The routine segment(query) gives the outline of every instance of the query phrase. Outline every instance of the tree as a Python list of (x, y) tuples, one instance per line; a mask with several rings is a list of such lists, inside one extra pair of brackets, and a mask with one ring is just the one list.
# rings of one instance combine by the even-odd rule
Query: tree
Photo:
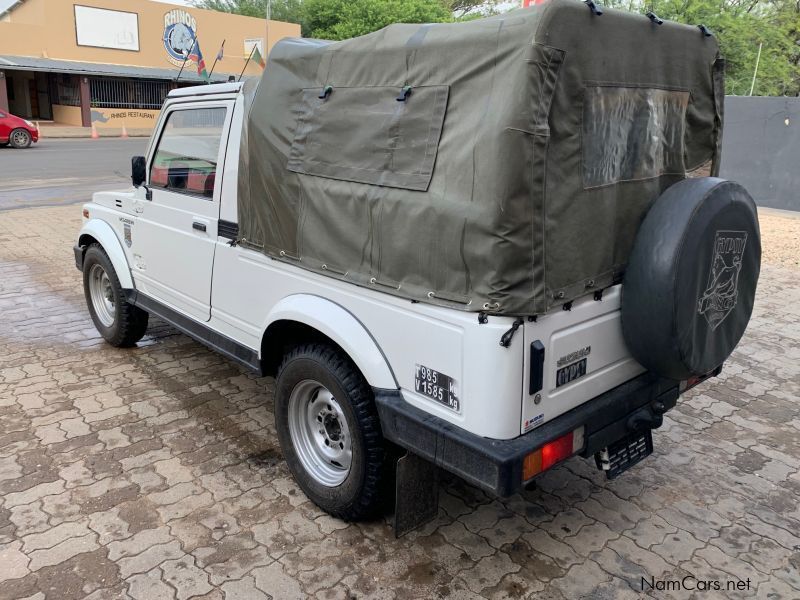
[(693, 25), (705, 24), (715, 34), (726, 62), (726, 90), (728, 94), (744, 95), (749, 94), (760, 45), (761, 53), (753, 95), (797, 95), (800, 90), (800, 76), (798, 44), (800, 29), (800, 13), (796, 1), (784, 0), (605, 0), (609, 6), (644, 13), (651, 10), (662, 18)]
[[(267, 0), (196, 0), (193, 5), (200, 8), (254, 17), (265, 18), (267, 11)], [(302, 24), (302, 0), (272, 0), (270, 8), (271, 19), (281, 21)]]
[(341, 40), (372, 32), (394, 23), (419, 23), (452, 21), (452, 15), (439, 0), (304, 0), (303, 5), (306, 26), (311, 37), (334, 40)]
[(462, 19), (466, 17), (475, 18), (471, 15), (481, 15), (496, 14), (498, 5), (501, 4), (502, 0), (443, 0), (444, 4), (456, 19)]
[[(800, 0), (599, 0), (602, 4), (644, 14), (651, 10), (662, 18), (693, 25), (704, 24), (715, 33), (726, 61), (726, 84), (728, 93), (742, 95), (750, 92), (759, 46), (761, 51), (753, 94), (758, 95), (800, 95)], [(397, 22), (415, 23), (466, 20), (507, 8), (509, 4), (498, 0), (272, 0), (272, 18), (301, 24), (303, 35), (338, 40), (365, 34)], [(198, 7), (260, 17), (266, 14), (267, 0), (195, 0)]]
[[(352, 3), (336, 0), (271, 0), (271, 15), (273, 19), (300, 24), (304, 36), (342, 39), (371, 32), (392, 23), (401, 22), (415, 23), (449, 21), (455, 19), (473, 18), (477, 15), (494, 13), (500, 0), (356, 0)], [(268, 0), (194, 0), (194, 5), (200, 8), (257, 17), (265, 17)]]

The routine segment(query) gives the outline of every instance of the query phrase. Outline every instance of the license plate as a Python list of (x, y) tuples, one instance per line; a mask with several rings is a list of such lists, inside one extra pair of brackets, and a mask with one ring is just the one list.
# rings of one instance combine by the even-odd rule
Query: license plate
[(457, 392), (455, 380), (449, 376), (437, 371), (418, 364), (415, 367), (415, 391), (444, 405), (455, 411), (460, 411), (460, 404)]
[(559, 387), (586, 375), (587, 365), (587, 359), (585, 358), (579, 361), (558, 369), (556, 379), (556, 387)]
[(653, 449), (652, 431), (648, 429), (644, 432), (638, 432), (621, 439), (607, 447), (596, 455), (597, 467), (605, 471), (608, 479), (613, 479), (651, 454)]

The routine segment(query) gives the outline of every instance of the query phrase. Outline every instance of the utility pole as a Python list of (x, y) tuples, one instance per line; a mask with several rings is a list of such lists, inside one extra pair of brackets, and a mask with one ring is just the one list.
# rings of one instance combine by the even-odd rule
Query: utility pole
[(755, 84), (759, 65), (761, 52), (762, 51), (763, 41), (759, 45), (755, 67), (753, 76), (750, 90), (748, 96), (752, 96), (753, 94)]
[(263, 58), (266, 62), (269, 52), (269, 26), (271, 18), (271, 0), (267, 0), (266, 11), (266, 35), (264, 51)]

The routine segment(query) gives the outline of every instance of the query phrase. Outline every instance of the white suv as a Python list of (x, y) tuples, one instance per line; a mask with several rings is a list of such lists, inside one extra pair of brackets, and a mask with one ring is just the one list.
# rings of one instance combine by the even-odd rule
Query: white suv
[[(379, 510), (383, 480), (396, 477), (398, 530), (404, 530), (435, 514), (436, 467), (443, 468), (490, 492), (509, 496), (547, 469), (573, 455), (596, 458), (598, 467), (614, 477), (652, 452), (652, 431), (686, 388), (714, 374), (736, 345), (750, 316), (760, 253), (753, 201), (737, 185), (714, 178), (685, 179), (669, 188), (649, 211), (631, 252), (625, 279), (568, 299), (539, 314), (507, 315), (405, 298), (374, 285), (353, 283), (280, 255), (270, 256), (239, 238), (240, 149), (247, 116), (241, 83), (177, 89), (169, 93), (145, 157), (134, 157), (131, 190), (98, 193), (83, 208), (84, 221), (75, 246), (76, 265), (83, 273), (87, 304), (97, 329), (112, 346), (133, 346), (145, 333), (150, 313), (252, 371), (276, 377), (274, 410), (280, 444), (291, 471), (306, 494), (327, 512), (345, 519), (367, 518)], [(409, 452), (394, 470), (397, 447)], [(721, 215), (731, 217), (731, 226), (714, 220)], [(744, 316), (727, 317), (736, 305)]]

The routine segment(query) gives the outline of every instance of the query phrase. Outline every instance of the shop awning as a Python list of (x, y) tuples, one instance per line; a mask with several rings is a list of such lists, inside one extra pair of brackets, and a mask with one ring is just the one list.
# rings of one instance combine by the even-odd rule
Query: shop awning
[[(96, 76), (125, 77), (145, 79), (168, 80), (176, 80), (180, 67), (165, 69), (135, 66), (68, 61), (45, 58), (13, 56), (0, 55), (0, 70), (21, 70)], [(197, 74), (195, 64), (188, 61), (180, 77), (180, 81), (193, 82), (200, 82), (204, 80)], [(211, 77), (213, 82), (224, 82), (228, 79), (228, 74), (215, 74)]]

